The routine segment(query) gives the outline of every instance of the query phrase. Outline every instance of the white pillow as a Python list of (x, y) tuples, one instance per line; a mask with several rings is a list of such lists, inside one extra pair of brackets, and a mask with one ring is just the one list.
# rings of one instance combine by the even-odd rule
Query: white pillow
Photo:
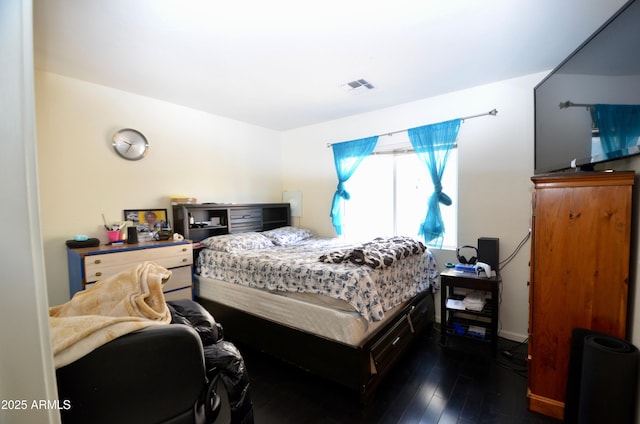
[(248, 233), (229, 234), (210, 237), (201, 241), (202, 244), (206, 247), (213, 250), (225, 252), (231, 252), (245, 250), (263, 249), (274, 246), (271, 240), (260, 233), (254, 232), (246, 232)]
[(272, 241), (274, 245), (284, 246), (293, 243), (311, 238), (314, 235), (312, 231), (308, 229), (298, 228), (290, 226), (287, 226), (265, 231), (261, 233)]

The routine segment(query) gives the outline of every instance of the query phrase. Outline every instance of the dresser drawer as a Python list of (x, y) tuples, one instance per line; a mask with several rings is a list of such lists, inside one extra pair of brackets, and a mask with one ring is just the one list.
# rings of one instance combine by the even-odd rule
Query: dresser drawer
[[(170, 270), (172, 274), (168, 281), (163, 286), (163, 292), (165, 295), (166, 300), (174, 300), (180, 298), (187, 298), (183, 295), (177, 296), (168, 296), (170, 292), (191, 293), (193, 284), (192, 281), (192, 270), (190, 266), (185, 266), (183, 267), (173, 268)], [(85, 284), (85, 290), (91, 287), (98, 281), (92, 281)], [(188, 298), (192, 297), (190, 294)]]
[(181, 244), (168, 246), (134, 250), (126, 250), (119, 252), (113, 252), (101, 254), (89, 255), (84, 257), (85, 277), (85, 283), (94, 282), (135, 266), (146, 261), (152, 261), (166, 268), (172, 268), (193, 264), (193, 253), (191, 244)]
[(165, 300), (168, 301), (187, 299), (191, 300), (192, 298), (192, 293), (191, 288), (184, 288), (186, 289), (177, 290), (167, 293), (164, 294)]
[(187, 287), (191, 288), (192, 284), (192, 274), (190, 266), (180, 267), (171, 269), (172, 274), (170, 278), (163, 286), (163, 292), (166, 292), (178, 289)]

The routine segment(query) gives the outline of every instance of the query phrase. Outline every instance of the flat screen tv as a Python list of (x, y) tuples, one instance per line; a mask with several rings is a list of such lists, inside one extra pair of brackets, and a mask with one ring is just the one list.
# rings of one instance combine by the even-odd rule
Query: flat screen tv
[(595, 164), (619, 159), (640, 154), (640, 0), (632, 0), (627, 3), (534, 88), (535, 132), (535, 147), (534, 170), (536, 174), (567, 170), (574, 168), (578, 170), (592, 170)]

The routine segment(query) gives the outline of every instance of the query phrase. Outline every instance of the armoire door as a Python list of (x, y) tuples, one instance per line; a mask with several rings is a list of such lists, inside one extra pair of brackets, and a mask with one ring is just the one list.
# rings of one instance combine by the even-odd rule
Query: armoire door
[(634, 172), (611, 173), (578, 173), (532, 177), (534, 183), (531, 256), (528, 393), (530, 409), (562, 419), (566, 387), (572, 330), (577, 327), (589, 329), (624, 338), (626, 329), (632, 191)]

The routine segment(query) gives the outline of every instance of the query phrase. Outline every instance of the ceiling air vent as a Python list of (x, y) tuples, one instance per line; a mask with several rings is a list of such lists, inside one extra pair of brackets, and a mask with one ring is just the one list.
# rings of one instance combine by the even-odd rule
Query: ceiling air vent
[(341, 85), (340, 87), (344, 90), (353, 94), (359, 94), (371, 90), (375, 88), (371, 83), (364, 79), (359, 79)]

